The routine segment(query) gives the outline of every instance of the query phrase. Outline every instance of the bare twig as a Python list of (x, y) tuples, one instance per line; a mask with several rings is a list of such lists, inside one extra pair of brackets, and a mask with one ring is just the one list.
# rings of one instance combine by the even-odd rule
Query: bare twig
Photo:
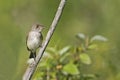
[(57, 11), (53, 21), (48, 32), (45, 40), (43, 44), (41, 45), (43, 45), (39, 50), (38, 54), (36, 58), (36, 63), (33, 67), (29, 67), (28, 65), (28, 68), (26, 70), (25, 74), (23, 76), (23, 80), (30, 80), (33, 74), (34, 73), (37, 66), (42, 57), (43, 54), (51, 38), (55, 29), (58, 22), (62, 13), (63, 9), (65, 5), (66, 0), (61, 0), (61, 2), (60, 3)]

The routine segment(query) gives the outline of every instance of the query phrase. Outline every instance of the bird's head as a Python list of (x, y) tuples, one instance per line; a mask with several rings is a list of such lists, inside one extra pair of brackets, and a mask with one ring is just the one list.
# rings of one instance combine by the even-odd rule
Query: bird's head
[(32, 27), (32, 31), (33, 30), (40, 32), (45, 28), (43, 25), (38, 24), (34, 24)]

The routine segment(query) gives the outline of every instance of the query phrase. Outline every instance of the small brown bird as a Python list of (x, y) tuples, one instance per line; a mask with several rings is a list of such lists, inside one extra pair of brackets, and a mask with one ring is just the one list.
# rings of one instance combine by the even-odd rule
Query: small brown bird
[[(42, 46), (43, 37), (41, 31), (42, 31), (44, 27), (42, 25), (37, 24), (33, 25), (31, 30), (28, 34), (26, 39), (26, 43), (28, 51), (30, 51), (29, 61), (31, 59), (35, 61), (36, 55), (36, 50), (40, 47)], [(28, 63), (29, 63), (29, 62), (28, 61)]]

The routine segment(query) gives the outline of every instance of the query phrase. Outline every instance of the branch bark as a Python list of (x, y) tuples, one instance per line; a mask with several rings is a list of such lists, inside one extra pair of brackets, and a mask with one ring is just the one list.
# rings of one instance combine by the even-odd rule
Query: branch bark
[(56, 14), (50, 27), (44, 42), (42, 45), (42, 46), (39, 50), (38, 54), (36, 58), (36, 62), (34, 66), (32, 67), (28, 66), (28, 69), (27, 67), (26, 71), (23, 76), (23, 80), (29, 80), (33, 77), (32, 76), (34, 73), (38, 64), (41, 59), (46, 48), (52, 36), (58, 22), (59, 22), (61, 15), (63, 11), (63, 9), (65, 5), (66, 0), (61, 0), (61, 1), (57, 10)]

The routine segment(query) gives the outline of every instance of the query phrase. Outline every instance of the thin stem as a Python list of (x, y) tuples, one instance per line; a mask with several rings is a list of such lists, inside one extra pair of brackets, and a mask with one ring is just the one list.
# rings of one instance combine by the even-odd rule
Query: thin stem
[(58, 23), (60, 18), (63, 11), (63, 9), (65, 5), (66, 0), (61, 0), (61, 2), (60, 3), (57, 11), (52, 23), (48, 32), (44, 42), (42, 45), (42, 46), (39, 50), (38, 54), (36, 58), (36, 62), (34, 66), (30, 67), (28, 65), (28, 69), (27, 67), (26, 71), (23, 76), (23, 80), (29, 80), (33, 77), (32, 76), (34, 73), (38, 64), (41, 59), (44, 52), (52, 36), (57, 24)]

